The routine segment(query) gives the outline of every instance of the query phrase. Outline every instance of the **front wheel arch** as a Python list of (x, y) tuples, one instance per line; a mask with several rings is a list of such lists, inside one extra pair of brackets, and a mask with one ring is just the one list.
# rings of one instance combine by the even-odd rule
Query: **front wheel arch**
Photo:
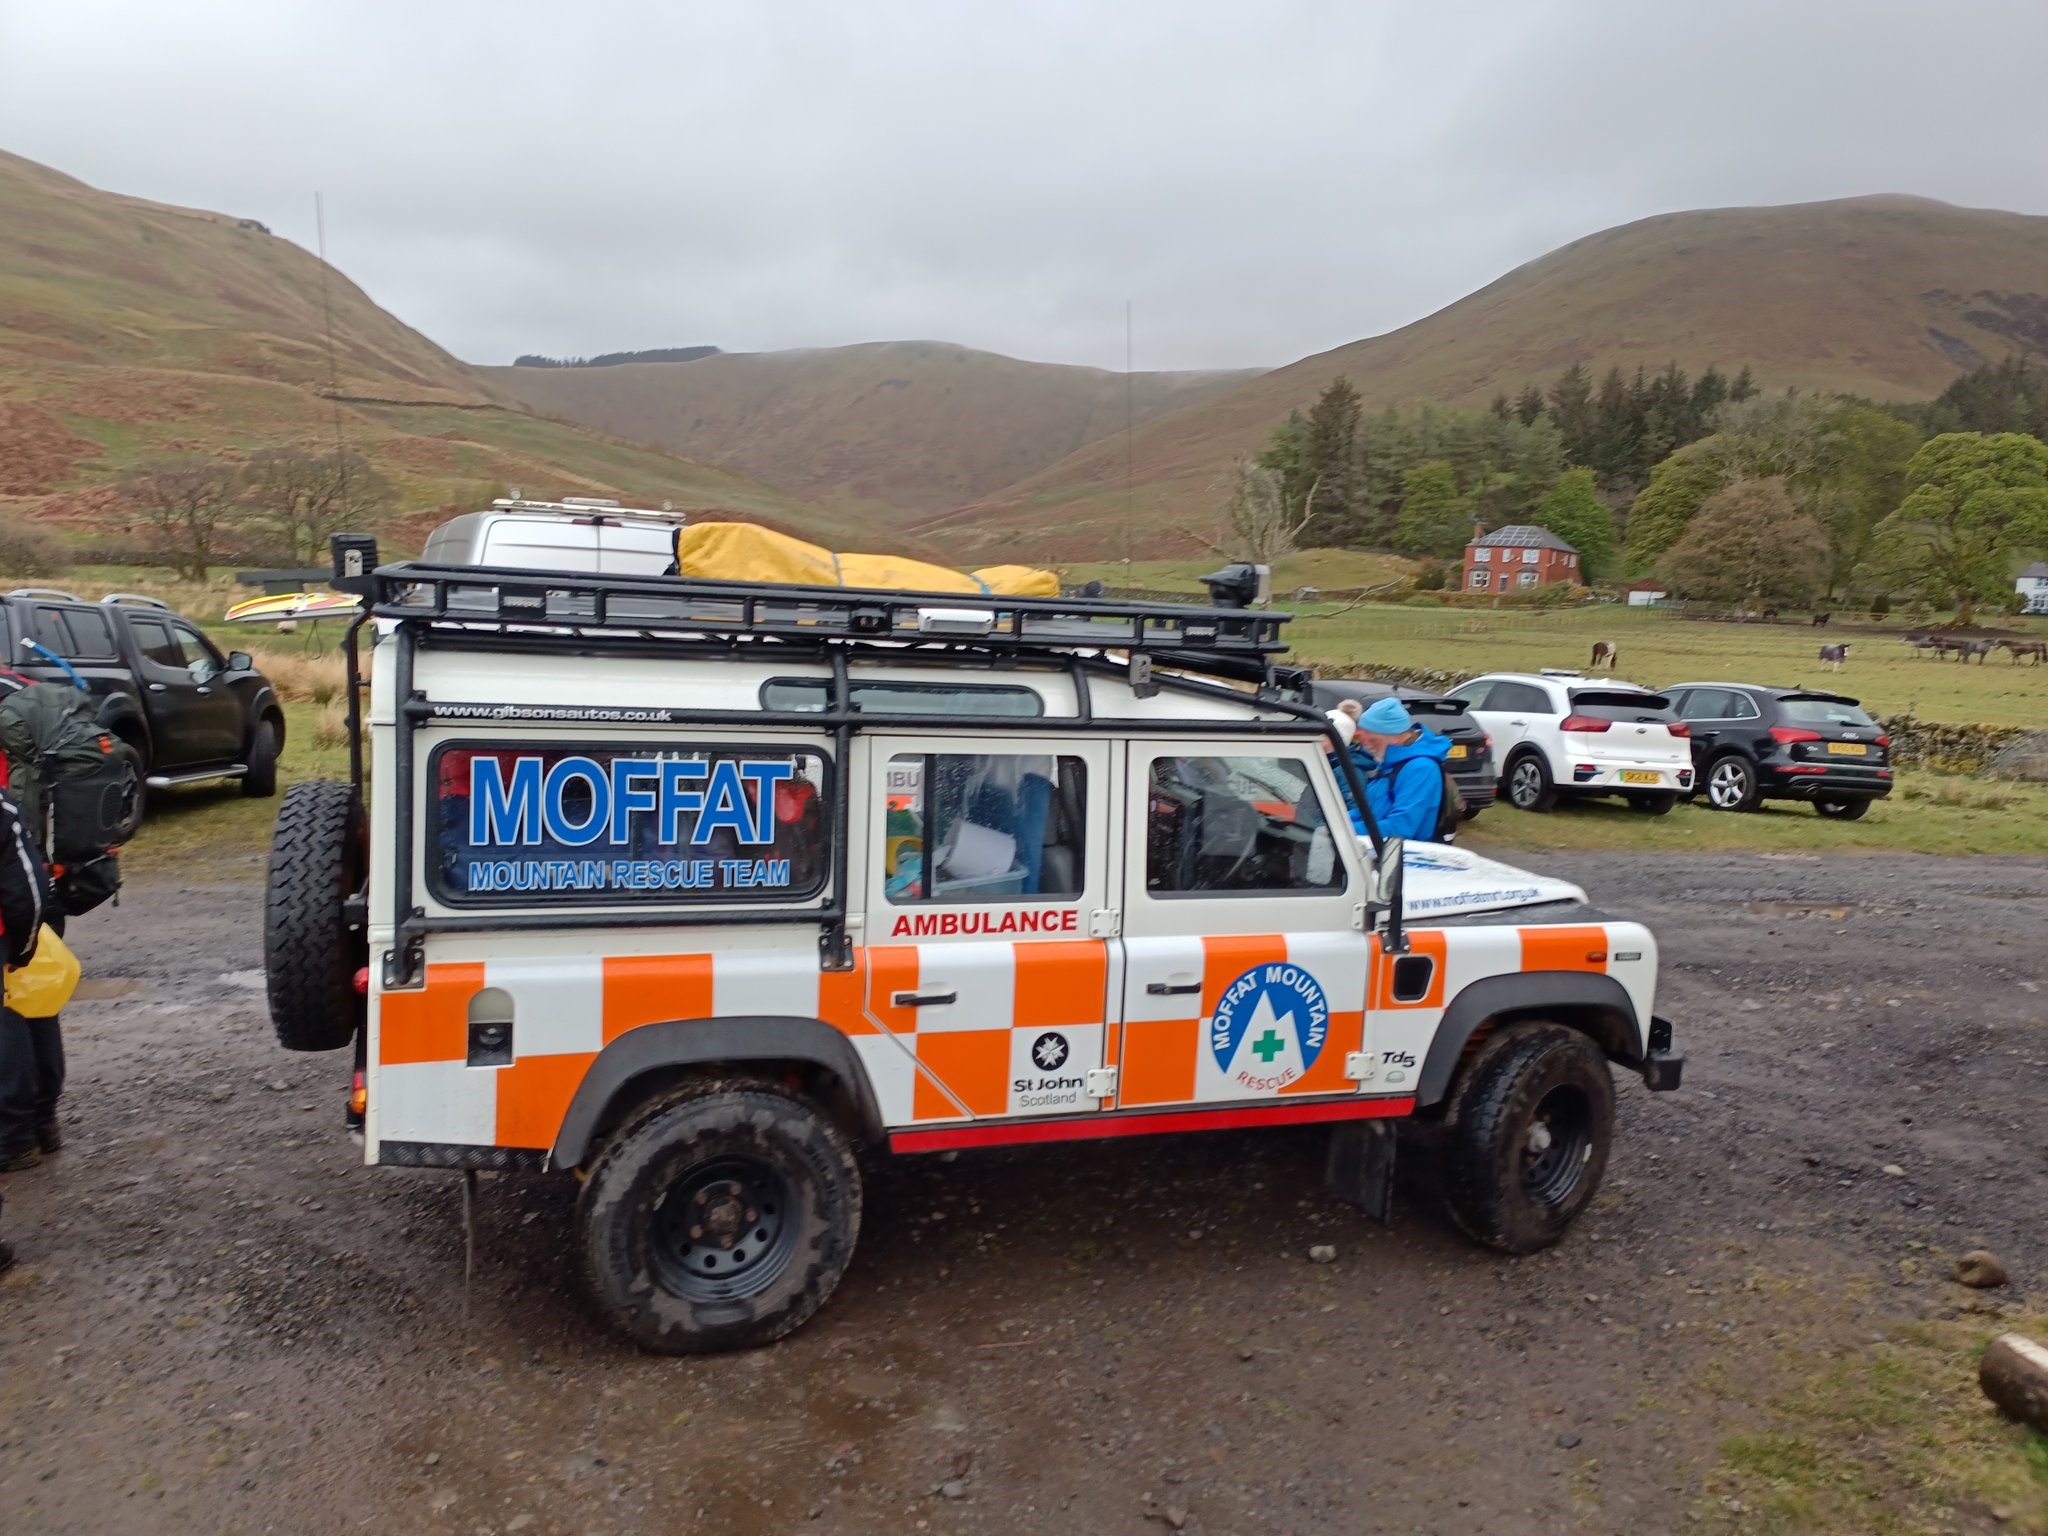
[(1418, 1110), (1443, 1103), (1455, 1080), (1491, 1035), (1508, 1025), (1526, 1020), (1542, 1020), (1567, 1025), (1591, 1037), (1611, 1060), (1633, 1068), (1643, 1063), (1645, 1047), (1642, 1026), (1627, 990), (1612, 977), (1597, 972), (1526, 972), (1486, 978), (1461, 990), (1444, 1011), (1417, 1080), (1416, 1103)]

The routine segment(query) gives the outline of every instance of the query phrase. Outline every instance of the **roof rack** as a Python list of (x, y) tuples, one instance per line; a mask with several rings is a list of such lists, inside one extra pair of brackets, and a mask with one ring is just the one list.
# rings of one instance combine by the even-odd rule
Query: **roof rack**
[(403, 563), (378, 567), (370, 580), (369, 609), (380, 620), (482, 629), (479, 639), (503, 625), (527, 633), (571, 633), (615, 645), (665, 647), (680, 641), (754, 642), (819, 646), (837, 642), (885, 643), (1001, 655), (1123, 651), (1183, 670), (1240, 678), (1262, 676), (1270, 658), (1287, 650), (1280, 630), (1291, 614), (1138, 601), (906, 592), (672, 577), (643, 577)]
[(75, 603), (82, 601), (69, 591), (48, 587), (26, 586), (9, 590), (5, 595), (12, 598), (60, 600)]
[(122, 592), (106, 594), (100, 601), (103, 605), (152, 607), (167, 612), (173, 612), (171, 605), (160, 599), (143, 594)]

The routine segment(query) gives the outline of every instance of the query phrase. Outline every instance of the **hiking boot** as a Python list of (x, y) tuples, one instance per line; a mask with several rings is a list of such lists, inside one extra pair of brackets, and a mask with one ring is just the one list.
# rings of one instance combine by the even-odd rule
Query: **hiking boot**
[(53, 1119), (37, 1127), (36, 1132), (36, 1141), (39, 1151), (45, 1155), (54, 1154), (62, 1148), (64, 1140), (62, 1128), (57, 1120)]
[(14, 1152), (0, 1155), (0, 1173), (12, 1173), (26, 1171), (37, 1168), (42, 1160), (41, 1148), (32, 1143)]

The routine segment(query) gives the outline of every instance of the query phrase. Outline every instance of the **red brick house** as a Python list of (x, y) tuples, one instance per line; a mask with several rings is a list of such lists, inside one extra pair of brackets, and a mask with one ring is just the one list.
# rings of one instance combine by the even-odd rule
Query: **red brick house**
[(1578, 554), (1574, 547), (1550, 530), (1530, 525), (1509, 525), (1483, 535), (1475, 524), (1474, 537), (1464, 552), (1462, 588), (1469, 592), (1506, 593), (1559, 582), (1580, 582), (1583, 578)]

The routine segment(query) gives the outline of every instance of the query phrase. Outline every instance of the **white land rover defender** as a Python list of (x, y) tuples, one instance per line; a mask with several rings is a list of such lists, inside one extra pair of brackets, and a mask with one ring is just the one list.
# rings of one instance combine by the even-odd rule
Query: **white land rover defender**
[(762, 1344), (796, 1329), (827, 1299), (851, 1258), (863, 1210), (857, 1146), (898, 1153), (1313, 1122), (1333, 1127), (1330, 1176), (1345, 1195), (1385, 1218), (1396, 1120), (1429, 1121), (1455, 1220), (1478, 1241), (1513, 1254), (1553, 1244), (1596, 1193), (1610, 1149), (1616, 1062), (1662, 1090), (1680, 1082), (1668, 1024), (1652, 1017), (1657, 948), (1645, 928), (1592, 911), (1579, 889), (1455, 850), (1354, 835), (1338, 779), (1364, 804), (1356, 768), (1282, 654), (1282, 613), (1086, 599), (991, 598), (415, 564), (377, 568), (373, 544), (337, 539), (336, 585), (366, 598), (350, 640), (352, 781), (295, 784), (282, 805), (271, 862), (266, 937), (270, 1009), (285, 1047), (355, 1052), (351, 1113), (371, 1165), (578, 1171), (581, 1267), (602, 1314), (644, 1347), (680, 1353)]

